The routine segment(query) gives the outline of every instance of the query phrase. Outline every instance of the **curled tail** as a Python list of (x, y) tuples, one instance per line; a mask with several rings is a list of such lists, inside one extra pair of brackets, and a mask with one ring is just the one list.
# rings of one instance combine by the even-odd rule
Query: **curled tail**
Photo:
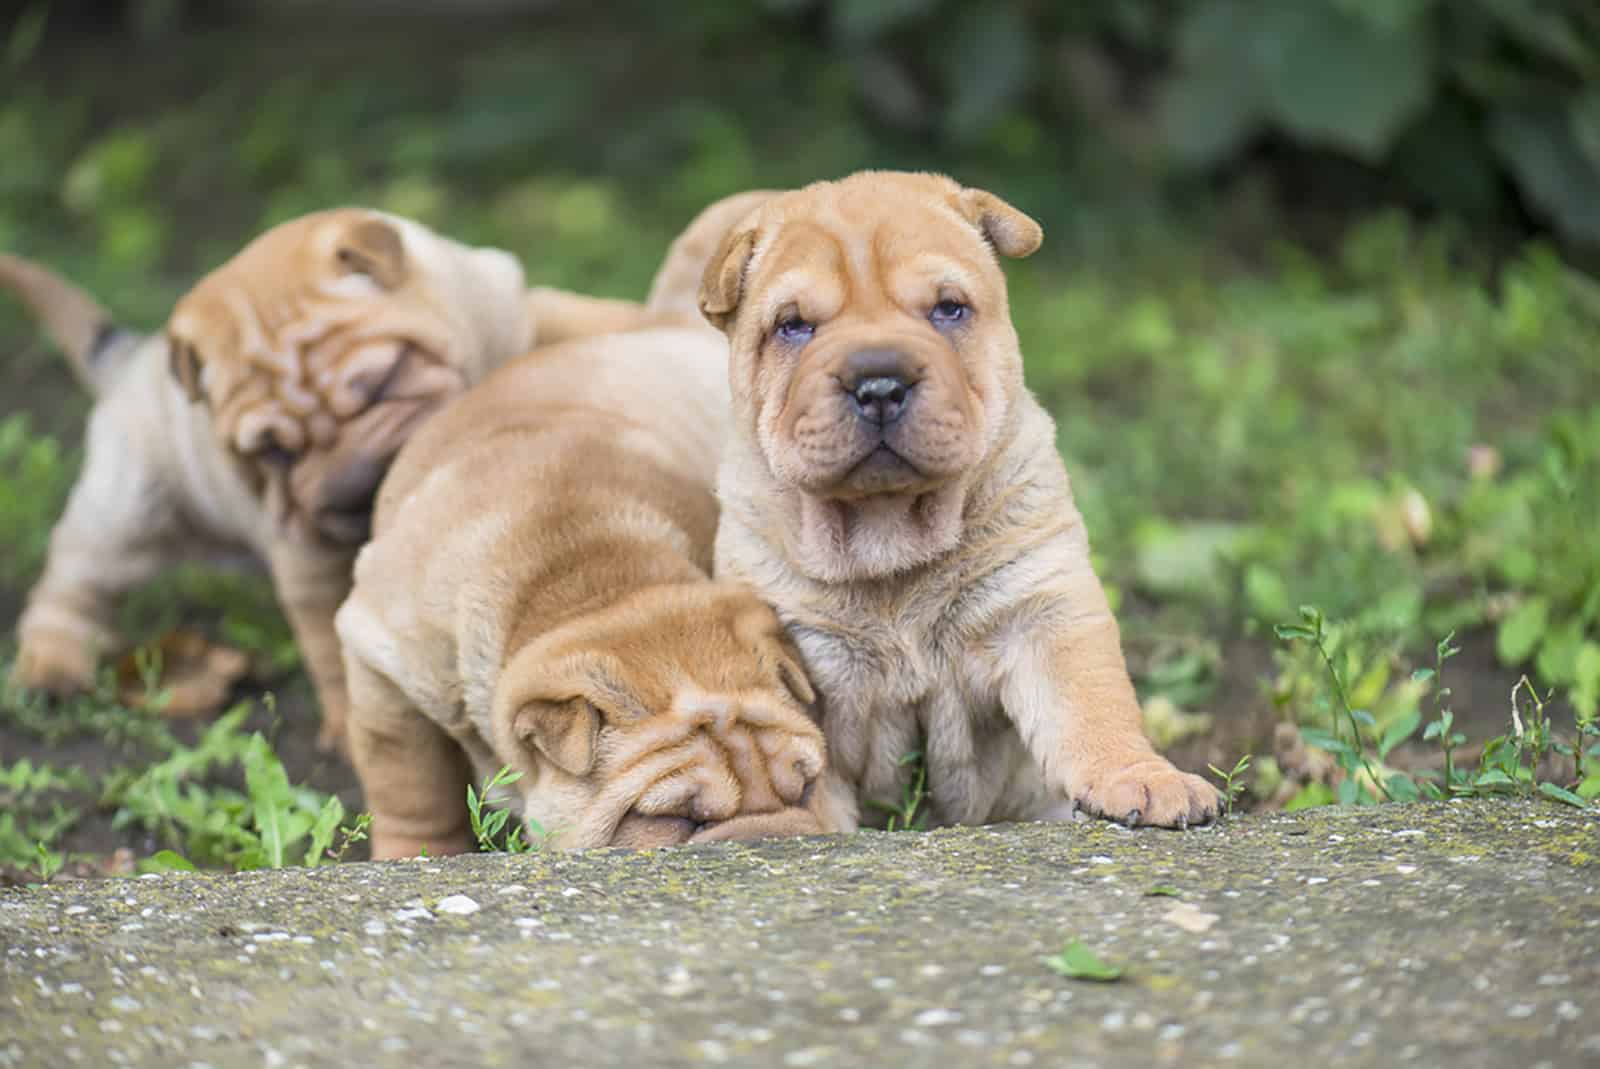
[(137, 340), (137, 336), (118, 327), (104, 307), (79, 287), (43, 266), (8, 254), (0, 253), (0, 288), (10, 290), (33, 312), (46, 332), (63, 351), (75, 375), (90, 392), (98, 393), (105, 384), (114, 363), (112, 353)]
[(646, 304), (652, 312), (676, 314), (689, 317), (696, 323), (703, 322), (698, 305), (699, 287), (708, 262), (729, 230), (746, 216), (778, 193), (770, 190), (757, 190), (731, 195), (713, 203), (696, 216), (672, 243), (652, 282)]

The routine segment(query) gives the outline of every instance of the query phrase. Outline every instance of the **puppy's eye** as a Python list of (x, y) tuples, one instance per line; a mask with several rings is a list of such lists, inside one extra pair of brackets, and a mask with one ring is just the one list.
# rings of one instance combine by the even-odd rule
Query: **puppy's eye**
[(944, 299), (935, 304), (929, 313), (929, 320), (935, 327), (948, 327), (964, 321), (970, 314), (969, 306), (960, 301), (952, 299)]
[(815, 325), (795, 316), (789, 316), (778, 323), (775, 332), (777, 337), (786, 342), (793, 344), (803, 344), (811, 338), (815, 331)]

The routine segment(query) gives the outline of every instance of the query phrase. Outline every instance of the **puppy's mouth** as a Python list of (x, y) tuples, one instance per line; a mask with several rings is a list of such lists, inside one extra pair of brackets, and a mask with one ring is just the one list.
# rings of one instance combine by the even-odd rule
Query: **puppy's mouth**
[(827, 496), (841, 500), (850, 500), (882, 495), (902, 494), (919, 491), (927, 487), (931, 480), (916, 464), (894, 449), (886, 439), (880, 439), (831, 486)]
[(463, 376), (456, 369), (428, 360), (419, 348), (407, 344), (387, 368), (372, 367), (369, 374), (355, 376), (346, 392), (360, 395), (357, 409), (344, 417), (337, 439), (324, 451), (305, 457), (294, 473), (293, 500), (317, 539), (336, 546), (359, 546), (370, 537), (371, 517), (378, 489), (400, 450), (426, 419), (466, 388)]
[(691, 840), (701, 829), (701, 825), (687, 818), (673, 816), (644, 814), (631, 809), (619, 822), (612, 835), (610, 846), (634, 849), (651, 849), (682, 844)]
[(822, 828), (814, 816), (804, 808), (794, 806), (767, 813), (748, 814), (709, 823), (699, 823), (684, 817), (642, 814), (635, 810), (624, 816), (613, 833), (610, 846), (634, 849), (651, 849), (694, 843), (755, 840), (763, 838), (821, 834)]

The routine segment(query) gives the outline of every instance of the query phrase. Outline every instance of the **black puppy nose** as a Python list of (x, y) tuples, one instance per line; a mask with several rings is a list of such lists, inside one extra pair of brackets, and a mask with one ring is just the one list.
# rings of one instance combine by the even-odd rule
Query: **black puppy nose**
[(876, 376), (861, 380), (855, 387), (851, 395), (858, 413), (865, 420), (882, 425), (890, 423), (897, 419), (902, 412), (910, 387), (904, 380), (893, 376)]

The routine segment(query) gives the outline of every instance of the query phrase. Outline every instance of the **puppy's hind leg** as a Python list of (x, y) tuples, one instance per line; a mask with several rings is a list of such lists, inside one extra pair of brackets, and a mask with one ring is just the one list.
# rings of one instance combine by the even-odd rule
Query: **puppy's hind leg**
[(323, 720), (317, 744), (325, 750), (347, 751), (346, 726), (349, 699), (345, 675), (346, 669), (334, 617), (351, 589), (354, 552), (305, 546), (282, 539), (269, 547), (268, 561), (277, 597), (291, 628), (316, 692)]
[(470, 772), (466, 756), (454, 739), (413, 705), (392, 681), (350, 652), (346, 666), (351, 701), (349, 739), (351, 755), (363, 789), (366, 807), (374, 814), (371, 838), (373, 859), (412, 857), (425, 851), (432, 856), (469, 852), (473, 845), (465, 804)]
[(19, 649), (11, 680), (18, 686), (65, 695), (91, 688), (100, 658), (119, 643), (113, 619), (120, 596), (175, 560), (184, 546), (183, 527), (172, 493), (147, 458), (141, 456), (114, 422), (98, 414), (90, 422), (86, 460), (63, 514), (52, 531), (45, 571), (30, 593), (27, 606), (18, 623)]

